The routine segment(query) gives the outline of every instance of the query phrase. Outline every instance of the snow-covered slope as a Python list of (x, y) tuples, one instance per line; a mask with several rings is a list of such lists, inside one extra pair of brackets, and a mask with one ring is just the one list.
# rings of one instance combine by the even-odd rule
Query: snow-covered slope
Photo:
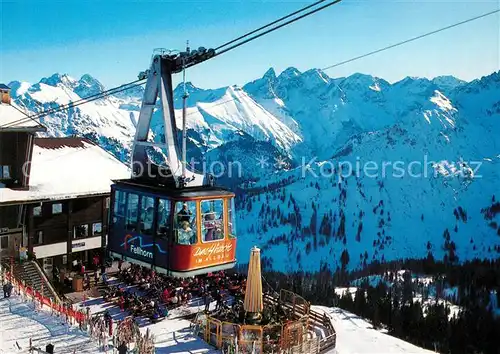
[[(33, 339), (33, 345), (44, 348), (45, 344), (52, 343), (56, 352), (65, 353), (104, 353), (103, 349), (85, 333), (73, 327), (69, 327), (45, 310), (34, 312), (32, 303), (22, 302), (20, 298), (14, 295), (9, 299), (3, 299), (0, 303), (0, 313), (4, 326), (0, 326), (0, 353), (28, 353), (29, 339)], [(388, 335), (374, 329), (364, 320), (350, 313), (337, 308), (315, 307), (320, 312), (324, 312), (331, 317), (337, 332), (337, 349), (327, 352), (331, 354), (358, 354), (406, 353), (425, 354), (430, 352)], [(159, 323), (142, 327), (141, 332), (148, 330), (154, 335), (157, 353), (165, 354), (170, 353), (182, 354), (186, 353), (221, 353), (191, 334), (189, 321), (182, 319), (169, 318)], [(90, 305), (91, 313), (108, 310), (115, 316), (120, 314), (119, 309), (102, 304), (100, 306)], [(168, 317), (176, 317), (176, 313)]]
[[(497, 212), (486, 218), (485, 209), (492, 209), (500, 189), (500, 133), (500, 85), (500, 71), (470, 83), (457, 85), (447, 98), (436, 84), (429, 80), (407, 78), (392, 85), (378, 79), (361, 75), (354, 75), (333, 85), (330, 81), (319, 85), (328, 92), (340, 94), (332, 99), (333, 104), (320, 117), (312, 118), (321, 109), (311, 107), (322, 101), (302, 100), (299, 111), (297, 89), (306, 95), (308, 91), (301, 75), (296, 73), (292, 81), (298, 89), (287, 87), (280, 98), (304, 131), (303, 136), (311, 153), (300, 168), (267, 178), (256, 185), (254, 196), (246, 195), (241, 204), (246, 213), (240, 217), (240, 232), (244, 235), (242, 248), (257, 244), (264, 248), (274, 267), (283, 270), (307, 269), (318, 270), (322, 262), (334, 269), (342, 267), (341, 257), (345, 250), (350, 257), (346, 268), (353, 269), (375, 260), (391, 260), (399, 258), (425, 257), (429, 251), (438, 259), (464, 260), (474, 258), (497, 258), (500, 251), (500, 216)], [(314, 128), (319, 136), (329, 135), (331, 139), (307, 137)], [(274, 185), (270, 192), (265, 193), (263, 187)], [(279, 92), (279, 78), (273, 92)], [(304, 166), (311, 161), (311, 171)], [(329, 125), (328, 118), (336, 121)]]
[(326, 313), (331, 319), (337, 334), (337, 343), (336, 354), (356, 354), (361, 353), (380, 354), (399, 353), (428, 354), (435, 352), (426, 350), (374, 329), (372, 325), (358, 316), (338, 308), (330, 308), (319, 306), (313, 306), (313, 309), (321, 313)]
[[(463, 260), (475, 257), (488, 258), (498, 257), (500, 250), (500, 214), (496, 205), (500, 196), (500, 71), (468, 83), (449, 76), (430, 79), (408, 77), (393, 84), (370, 75), (355, 74), (345, 78), (331, 78), (321, 70), (313, 69), (302, 73), (293, 67), (278, 75), (271, 69), (261, 78), (240, 87), (233, 86), (211, 90), (200, 89), (189, 83), (188, 124), (190, 156), (206, 157), (208, 161), (240, 162), (242, 175), (235, 179), (225, 176), (220, 180), (231, 185), (242, 182), (239, 203), (240, 261), (246, 261), (248, 246), (259, 245), (277, 270), (317, 270), (322, 262), (334, 269), (342, 266), (341, 255), (349, 254), (347, 268), (356, 268), (372, 261), (411, 257), (425, 257), (430, 250), (439, 259)], [(42, 119), (52, 135), (84, 134), (116, 154), (126, 160), (140, 105), (141, 88), (80, 106)], [(98, 82), (87, 74), (78, 81), (63, 75), (54, 75), (35, 84), (11, 83), (17, 104), (35, 113), (104, 89)], [(175, 89), (176, 114), (180, 125), (182, 86)], [(153, 135), (157, 140), (162, 140), (162, 127), (156, 111)], [(348, 163), (355, 170), (348, 175)]]
[(63, 323), (60, 318), (53, 316), (49, 311), (34, 311), (34, 304), (30, 302), (23, 302), (19, 296), (13, 295), (10, 299), (4, 298), (0, 301), (0, 315), (2, 319), (2, 326), (0, 326), (0, 353), (4, 354), (23, 353), (30, 353), (29, 346), (30, 339), (32, 340), (33, 346), (44, 349), (47, 344), (53, 344), (56, 352), (63, 353), (97, 353), (102, 352), (98, 344), (90, 339), (87, 334), (73, 327), (70, 327)]

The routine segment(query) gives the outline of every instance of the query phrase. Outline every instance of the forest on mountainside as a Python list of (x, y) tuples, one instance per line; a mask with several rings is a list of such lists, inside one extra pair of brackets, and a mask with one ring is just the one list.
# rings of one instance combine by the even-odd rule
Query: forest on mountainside
[[(340, 270), (333, 274), (325, 265), (322, 271), (315, 273), (298, 272), (291, 274), (285, 274), (273, 271), (264, 272), (264, 284), (268, 291), (284, 288), (298, 293), (315, 305), (334, 306), (344, 309), (369, 320), (375, 328), (385, 328), (390, 334), (419, 346), (442, 353), (485, 353), (498, 354), (500, 349), (498, 338), (500, 338), (500, 310), (496, 308), (500, 303), (500, 261), (474, 260), (459, 264), (437, 261), (430, 255), (424, 259), (371, 264), (364, 270), (350, 273)], [(358, 286), (354, 294), (346, 290), (339, 294), (334, 288), (353, 286), (353, 281)], [(368, 281), (369, 276), (379, 275), (377, 284)], [(452, 304), (460, 308), (455, 314), (450, 311)]]

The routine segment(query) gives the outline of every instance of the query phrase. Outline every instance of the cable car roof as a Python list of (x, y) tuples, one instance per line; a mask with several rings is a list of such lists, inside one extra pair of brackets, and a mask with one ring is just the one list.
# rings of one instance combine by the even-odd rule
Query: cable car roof
[(123, 179), (119, 180), (114, 180), (115, 186), (122, 187), (135, 190), (139, 192), (150, 193), (170, 198), (170, 199), (183, 198), (191, 198), (196, 199), (201, 198), (218, 196), (219, 197), (233, 197), (236, 195), (226, 188), (215, 186), (202, 186), (179, 188), (171, 188), (167, 186), (160, 186), (137, 181), (132, 179)]

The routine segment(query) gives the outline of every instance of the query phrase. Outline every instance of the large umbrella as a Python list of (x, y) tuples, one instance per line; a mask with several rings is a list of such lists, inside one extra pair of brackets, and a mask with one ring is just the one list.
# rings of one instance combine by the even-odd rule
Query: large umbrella
[(251, 316), (255, 319), (261, 317), (259, 316), (263, 309), (263, 302), (262, 283), (261, 270), (260, 249), (256, 247), (252, 247), (248, 270), (248, 274), (246, 288), (244, 304), (244, 310)]

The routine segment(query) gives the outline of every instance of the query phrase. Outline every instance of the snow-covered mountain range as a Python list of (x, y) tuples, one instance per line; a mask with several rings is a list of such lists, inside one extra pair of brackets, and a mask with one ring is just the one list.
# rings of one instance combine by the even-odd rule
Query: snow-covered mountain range
[[(470, 82), (464, 82), (448, 75), (430, 79), (409, 77), (392, 84), (380, 78), (359, 74), (343, 78), (331, 78), (319, 69), (302, 72), (290, 67), (277, 76), (272, 68), (262, 77), (241, 87), (233, 86), (210, 90), (200, 89), (189, 83), (188, 120), (190, 155), (198, 159), (205, 156), (209, 162), (240, 163), (242, 176), (233, 178), (238, 168), (232, 168), (232, 179), (225, 175), (219, 180), (238, 188), (238, 229), (240, 236), (240, 260), (245, 261), (251, 245), (263, 247), (268, 264), (279, 270), (318, 270), (320, 266), (356, 268), (372, 261), (427, 256), (429, 251), (437, 258), (459, 261), (476, 257), (498, 258), (500, 250), (500, 71)], [(84, 135), (99, 143), (124, 161), (129, 158), (129, 150), (140, 108), (142, 88), (137, 88), (132, 92), (125, 92), (41, 118), (51, 136)], [(103, 86), (88, 74), (77, 80), (64, 75), (56, 74), (33, 85), (17, 82), (11, 83), (16, 104), (33, 113), (38, 112), (103, 91)], [(152, 130), (153, 139), (162, 139), (162, 126), (157, 114)], [(174, 92), (179, 128), (182, 90), (179, 86)]]

